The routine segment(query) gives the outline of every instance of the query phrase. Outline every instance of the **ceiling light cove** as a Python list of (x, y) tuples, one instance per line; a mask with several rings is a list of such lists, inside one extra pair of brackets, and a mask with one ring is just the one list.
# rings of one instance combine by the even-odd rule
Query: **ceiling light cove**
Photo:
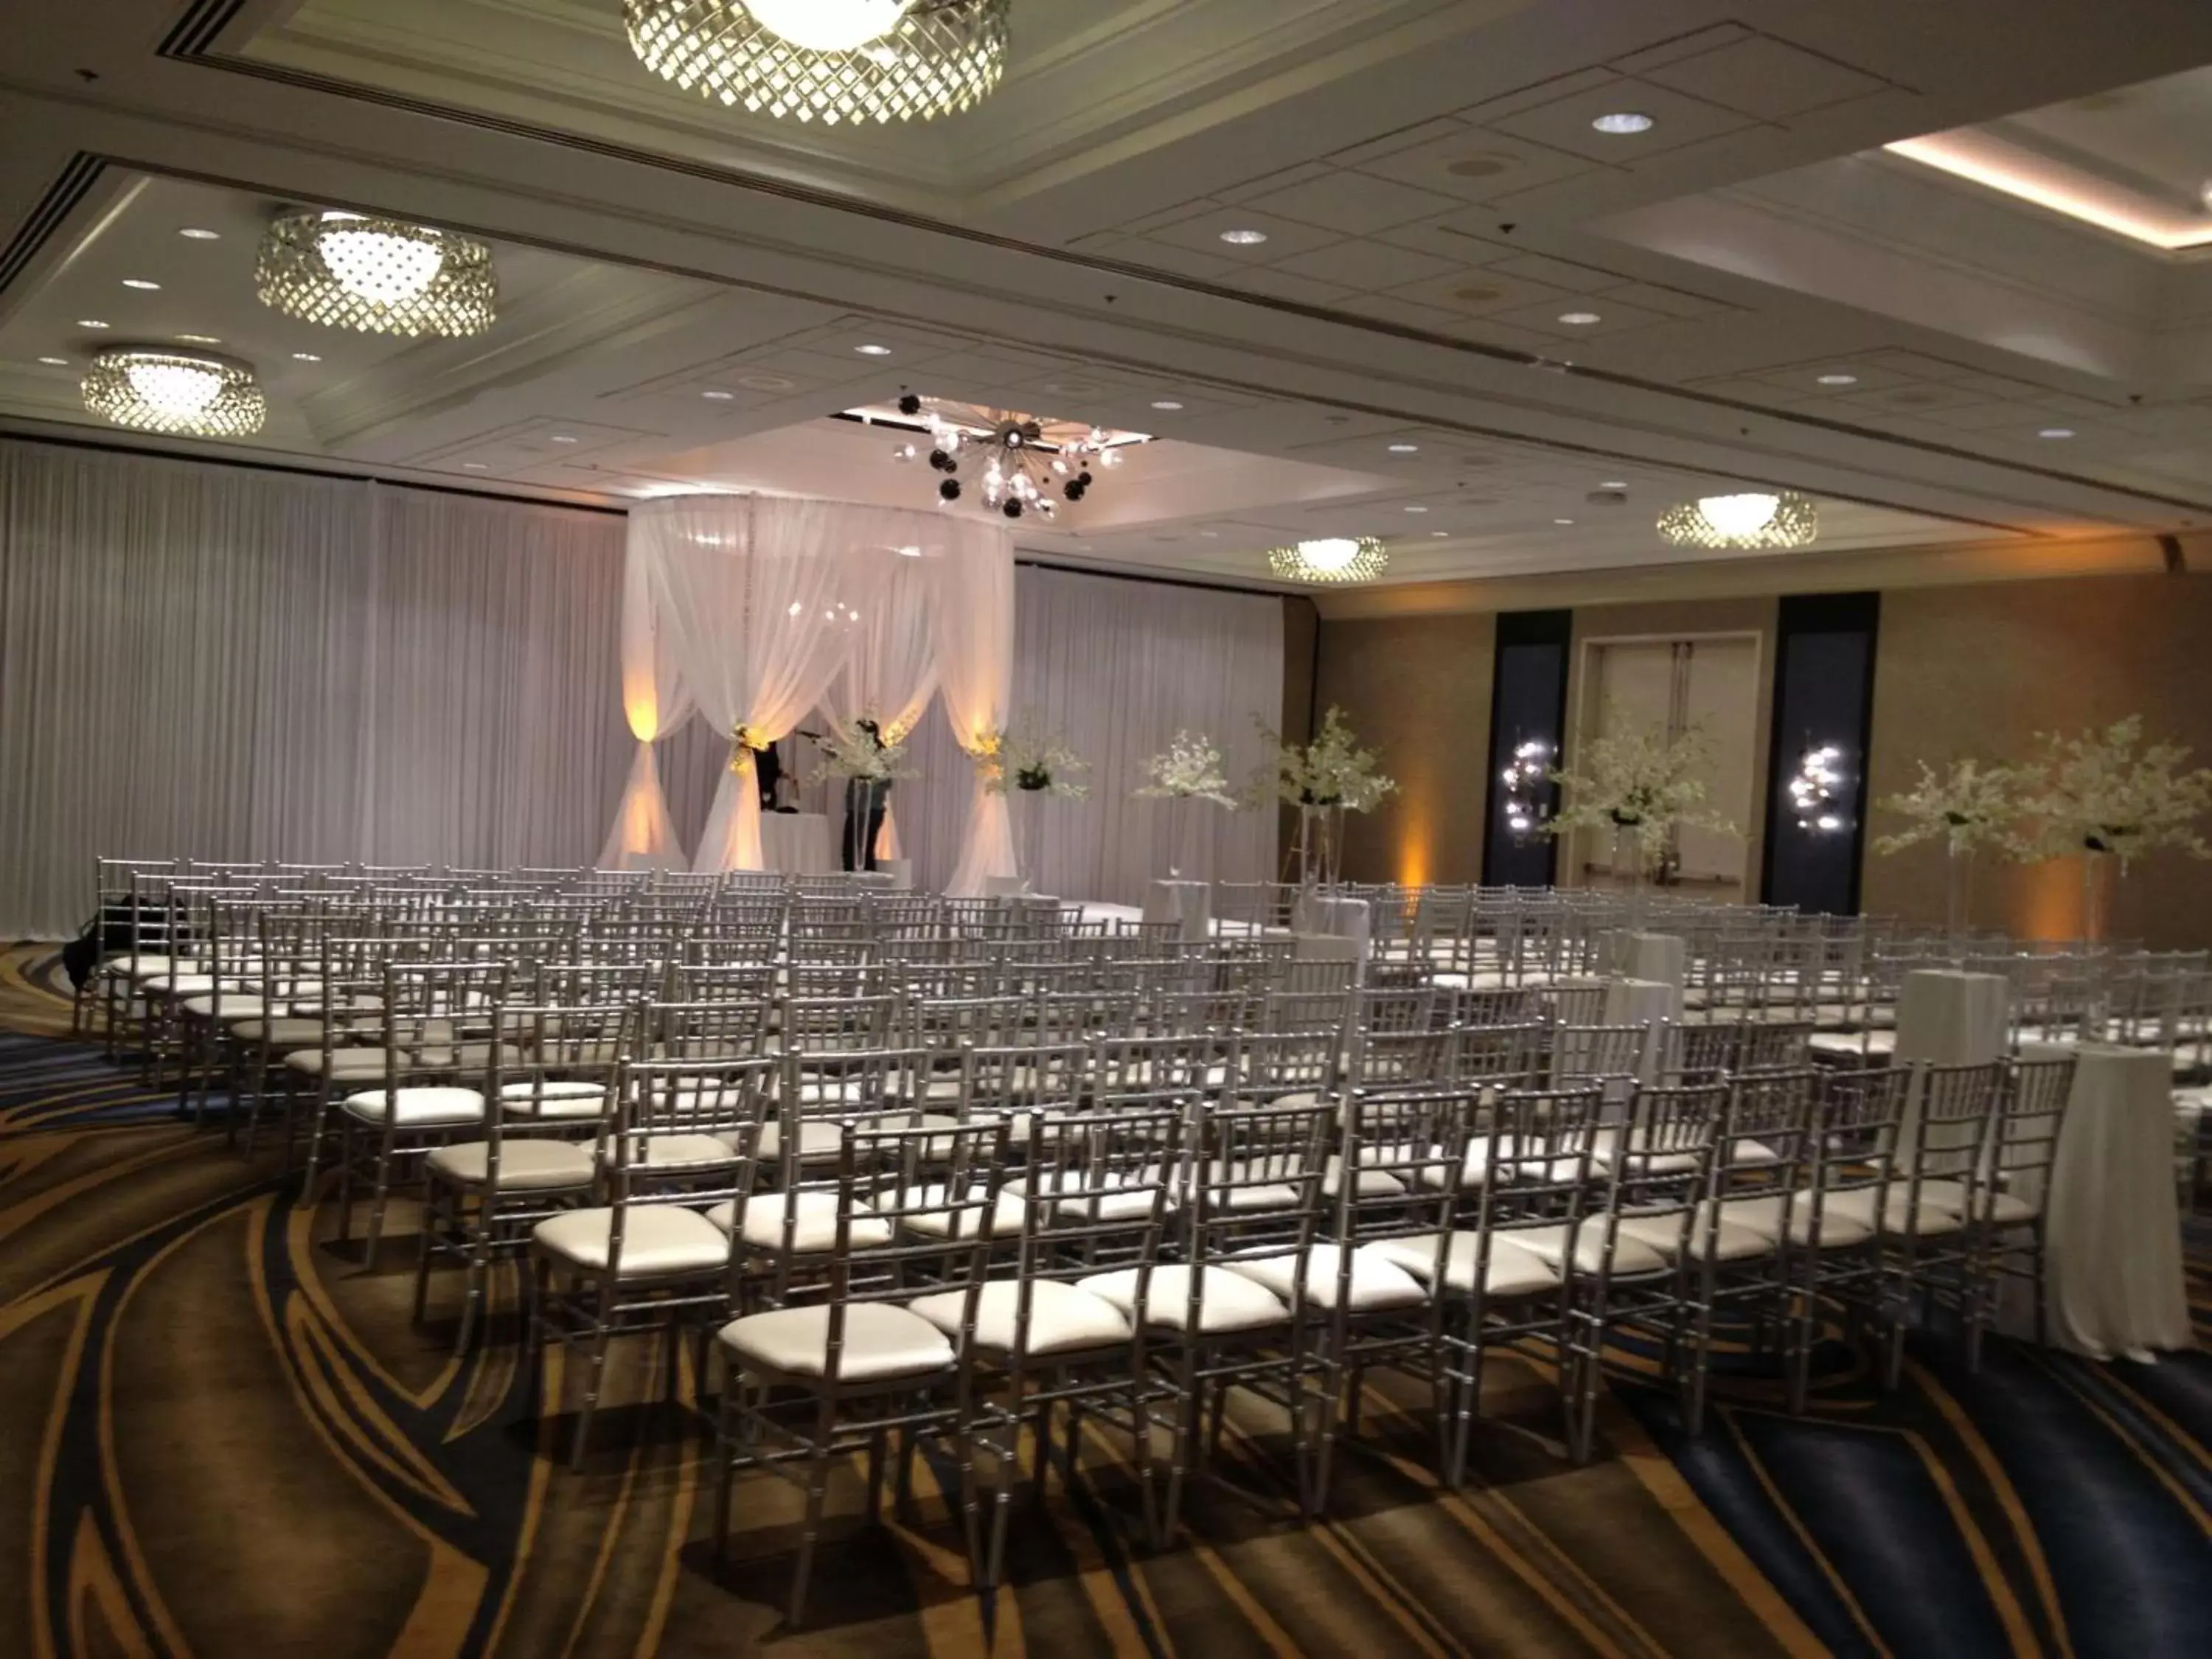
[(645, 66), (679, 87), (751, 113), (830, 125), (925, 120), (969, 110), (996, 89), (1005, 71), (1011, 0), (624, 0), (625, 21), (633, 52)]
[(1818, 515), (1815, 502), (1800, 493), (1785, 491), (1741, 493), (1705, 497), (1671, 507), (1657, 522), (1661, 535), (1673, 545), (1711, 550), (1778, 550), (1809, 546), (1818, 537)]
[(1595, 131), (1609, 136), (1633, 136), (1649, 131), (1656, 125), (1654, 118), (1638, 112), (1618, 112), (1601, 114), (1592, 120), (1590, 125)]
[(1388, 568), (1389, 556), (1382, 542), (1374, 537), (1316, 538), (1271, 550), (1267, 555), (1273, 574), (1285, 580), (1319, 584), (1343, 584), (1372, 580)]
[(123, 426), (155, 432), (210, 437), (246, 436), (260, 431), (265, 418), (265, 399), (249, 365), (228, 358), (161, 348), (125, 346), (106, 349), (96, 356), (82, 386), (86, 409)]
[(323, 325), (404, 337), (465, 337), (487, 331), (496, 318), (497, 286), (489, 247), (481, 241), (427, 226), (347, 212), (308, 210), (283, 214), (271, 224), (259, 247), (257, 289), (262, 302), (289, 316)]

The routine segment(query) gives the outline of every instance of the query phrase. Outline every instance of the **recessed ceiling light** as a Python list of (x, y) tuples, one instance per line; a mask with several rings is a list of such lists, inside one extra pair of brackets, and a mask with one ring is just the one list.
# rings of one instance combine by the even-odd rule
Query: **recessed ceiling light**
[(1388, 447), (1390, 453), (1408, 454), (1419, 453), (1420, 446), (1416, 443), (1392, 443)]
[(292, 355), (294, 360), (304, 362), (319, 362), (323, 360), (319, 355), (307, 352), (296, 352)]
[(876, 343), (864, 343), (855, 347), (854, 350), (860, 355), (873, 357), (883, 357), (891, 355), (891, 349), (886, 346)]
[(1568, 526), (1574, 525), (1575, 520), (1570, 518), (1555, 518), (1553, 521), (1555, 526)]
[(487, 464), (475, 462), (463, 463), (464, 470), (482, 471), (488, 470)]
[(1645, 132), (1652, 129), (1656, 124), (1654, 118), (1644, 113), (1635, 112), (1618, 112), (1601, 114), (1589, 123), (1595, 131), (1610, 136), (1631, 136)]
[(220, 345), (222, 342), (219, 337), (212, 337), (198, 334), (183, 333), (175, 337), (179, 343), (207, 346)]
[(733, 400), (735, 393), (723, 390), (710, 390), (701, 393), (704, 399), (716, 401), (727, 401)]
[(1559, 315), (1558, 319), (1561, 324), (1577, 327), (1595, 325), (1601, 321), (1601, 315), (1593, 312), (1584, 311), (1571, 311)]
[(127, 288), (142, 291), (158, 291), (161, 286), (160, 283), (149, 279), (139, 278), (127, 278), (123, 280), (122, 285)]
[(190, 240), (207, 241), (220, 240), (221, 233), (210, 229), (194, 227), (180, 228), (179, 234), (181, 237)]
[(1213, 530), (1205, 530), (1200, 532), (1201, 538), (1210, 539), (1218, 539), (1220, 532)]
[(1845, 386), (1857, 384), (1858, 377), (1851, 374), (1838, 372), (1821, 374), (1816, 377), (1818, 384), (1829, 386)]
[(1407, 513), (1415, 514), (1426, 514), (1430, 509), (1425, 505), (1408, 505), (1402, 509)]
[(107, 330), (111, 325), (104, 320), (85, 319), (79, 320), (77, 325), (82, 328), (93, 330)]
[(1150, 406), (1156, 410), (1172, 411), (1182, 410), (1185, 406), (1182, 402), (1170, 399), (1154, 400)]
[(69, 360), (63, 356), (40, 356), (37, 361), (41, 364), (56, 367), (69, 367)]
[(2075, 435), (2074, 429), (2062, 427), (2051, 427), (2040, 429), (2038, 434), (2039, 438), (2049, 440), (2070, 439)]
[(1443, 531), (1437, 531), (1430, 532), (1432, 538), (1443, 539), (1449, 538), (1450, 532)]
[(1598, 488), (1607, 490), (1626, 490), (1628, 487), (1626, 483), (1620, 481), (1602, 481)]
[(1219, 240), (1232, 246), (1248, 246), (1263, 244), (1269, 240), (1267, 233), (1253, 228), (1232, 228), (1220, 233)]
[(553, 443), (562, 445), (573, 445), (579, 441), (575, 437), (565, 434), (558, 434), (551, 436), (550, 441)]
[(769, 373), (753, 373), (739, 375), (738, 383), (747, 389), (774, 392), (782, 392), (795, 390), (797, 382), (787, 376)]

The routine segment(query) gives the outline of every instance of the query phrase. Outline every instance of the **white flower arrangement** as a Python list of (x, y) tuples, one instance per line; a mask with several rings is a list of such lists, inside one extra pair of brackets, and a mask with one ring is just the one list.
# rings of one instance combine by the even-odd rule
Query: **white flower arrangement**
[(1562, 808), (1540, 828), (1555, 837), (1588, 828), (1613, 833), (1633, 830), (1642, 836), (1642, 855), (1648, 866), (1662, 857), (1668, 831), (1680, 827), (1699, 827), (1734, 836), (1741, 833), (1730, 818), (1711, 805), (1699, 773), (1711, 763), (1711, 739), (1695, 724), (1671, 738), (1658, 726), (1599, 736), (1583, 744), (1575, 766), (1553, 768), (1547, 777), (1565, 791)]
[(2172, 848), (2201, 858), (2212, 858), (2212, 850), (2196, 826), (2212, 808), (2212, 769), (2181, 770), (2191, 751), (2171, 742), (2144, 744), (2142, 717), (2133, 714), (2100, 731), (2093, 728), (2070, 738), (2057, 733), (2038, 734), (2041, 748), (2020, 805), (2035, 829), (2020, 848), (2023, 857), (2058, 858), (2083, 853), (2114, 854), (2124, 870), (2130, 860), (2158, 849)]
[(990, 770), (985, 785), (988, 793), (998, 794), (1018, 793), (1077, 799), (1086, 797), (1090, 788), (1073, 775), (1090, 770), (1089, 765), (1055, 738), (1025, 735), (1008, 730), (997, 732), (989, 758)]
[(1271, 768), (1263, 768), (1255, 781), (1255, 793), (1263, 798), (1271, 793), (1286, 804), (1304, 808), (1340, 808), (1361, 813), (1370, 811), (1398, 787), (1395, 780), (1379, 771), (1379, 755), (1359, 745), (1340, 707), (1332, 706), (1326, 711), (1321, 729), (1310, 744), (1286, 743), (1279, 733), (1261, 724), (1261, 732), (1276, 753)]
[(872, 730), (868, 723), (856, 722), (850, 726), (832, 721), (828, 735), (817, 740), (824, 757), (824, 769), (832, 775), (881, 783), (914, 775), (913, 771), (900, 767), (906, 748), (896, 733)]
[(1912, 790), (1885, 799), (1883, 808), (1908, 820), (1905, 829), (1876, 839), (1873, 850), (1886, 857), (1925, 842), (1941, 838), (1948, 854), (1963, 855), (1989, 845), (2011, 849), (2017, 844), (2013, 827), (2021, 812), (2021, 775), (2014, 769), (1983, 763), (1968, 757), (1955, 759), (1940, 775), (1924, 761), (1918, 763), (1919, 781)]
[(1222, 752), (1206, 734), (1178, 730), (1166, 751), (1150, 757), (1143, 767), (1150, 782), (1134, 790), (1136, 797), (1178, 800), (1202, 800), (1234, 811), (1238, 805), (1222, 769)]

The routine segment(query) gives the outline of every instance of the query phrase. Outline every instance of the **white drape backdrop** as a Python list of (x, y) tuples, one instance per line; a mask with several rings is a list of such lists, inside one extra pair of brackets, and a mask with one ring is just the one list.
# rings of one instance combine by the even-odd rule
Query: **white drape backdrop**
[(0, 938), (62, 937), (86, 921), (94, 901), (95, 855), (562, 866), (591, 860), (637, 748), (621, 712), (617, 638), (623, 575), (623, 517), (213, 465), (0, 441)]
[[(1224, 750), (1224, 769), (1240, 791), (1267, 757), (1255, 719), (1280, 725), (1283, 679), (1282, 602), (1273, 598), (1020, 567), (1014, 583), (1015, 647), (1009, 703), (1015, 723), (1057, 735), (1091, 764), (1089, 799), (1048, 802), (1042, 839), (1041, 887), (1064, 896), (1140, 903), (1150, 879), (1165, 873), (1172, 848), (1170, 815), (1162, 803), (1133, 798), (1145, 759), (1164, 750), (1178, 728), (1206, 732)], [(963, 822), (970, 802), (969, 766), (945, 715), (926, 716), (909, 748), (921, 777), (899, 787), (902, 847), (915, 861), (915, 884), (928, 890), (948, 884), (958, 863)], [(1202, 813), (1203, 868), (1215, 879), (1259, 880), (1276, 874), (1278, 814), (1191, 808)]]
[(638, 740), (637, 754), (612, 826), (597, 863), (599, 868), (621, 870), (671, 870), (688, 867), (662, 787), (656, 751), (658, 739), (679, 726), (691, 714), (692, 699), (674, 665), (674, 652), (660, 644), (651, 567), (644, 559), (629, 558), (625, 565), (620, 641), (623, 704), (630, 729)]
[(1015, 647), (1015, 565), (1010, 540), (963, 548), (947, 561), (940, 577), (938, 658), (944, 710), (959, 753), (928, 769), (933, 783), (942, 790), (948, 773), (964, 773), (966, 806), (957, 859), (928, 883), (955, 896), (981, 896), (990, 878), (1014, 875), (1018, 865), (1006, 800), (988, 792), (980, 760), (988, 753), (995, 735), (1007, 726), (1011, 713)]

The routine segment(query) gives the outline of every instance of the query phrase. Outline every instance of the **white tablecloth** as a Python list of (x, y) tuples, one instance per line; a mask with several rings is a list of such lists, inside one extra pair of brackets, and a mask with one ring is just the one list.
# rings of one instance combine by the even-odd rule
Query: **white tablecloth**
[(828, 817), (821, 814), (772, 812), (762, 815), (762, 839), (764, 869), (794, 875), (811, 875), (837, 872), (840, 865)]
[(1627, 933), (1616, 937), (1620, 971), (1632, 979), (1662, 981), (1681, 988), (1686, 977), (1686, 945), (1681, 936), (1651, 933)]
[[(2076, 1050), (2077, 1067), (2044, 1206), (2046, 1254), (2045, 1282), (2050, 1336), (2057, 1345), (2100, 1358), (2189, 1347), (2192, 1341), (2172, 1167), (2172, 1065), (2165, 1051), (2086, 1044)], [(2047, 1058), (2065, 1053), (2063, 1048), (2033, 1047), (2027, 1057)]]
[(1979, 1065), (2000, 1059), (2005, 1054), (2009, 987), (2003, 976), (1948, 969), (1923, 969), (1907, 973), (1901, 988), (1896, 1018), (1895, 1055), (1899, 1063), (1919, 1061), (1939, 1065)]
[(1294, 905), (1291, 927), (1294, 933), (1329, 936), (1355, 940), (1364, 957), (1370, 935), (1371, 921), (1368, 900), (1313, 893), (1301, 896)]
[(1176, 879), (1157, 879), (1151, 882), (1142, 915), (1145, 922), (1180, 922), (1182, 938), (1202, 942), (1211, 935), (1211, 884), (1206, 882)]

